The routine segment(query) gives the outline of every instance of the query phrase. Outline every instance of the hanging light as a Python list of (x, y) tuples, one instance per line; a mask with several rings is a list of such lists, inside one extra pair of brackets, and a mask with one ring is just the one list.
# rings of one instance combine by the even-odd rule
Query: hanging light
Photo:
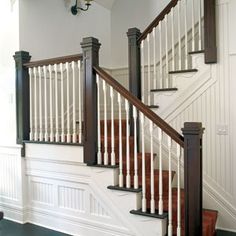
[(78, 11), (78, 10), (87, 11), (91, 5), (92, 0), (84, 0), (85, 2), (85, 8), (81, 7), (78, 6), (78, 4), (77, 0), (75, 1), (75, 5), (71, 7), (71, 12), (73, 15), (77, 15)]

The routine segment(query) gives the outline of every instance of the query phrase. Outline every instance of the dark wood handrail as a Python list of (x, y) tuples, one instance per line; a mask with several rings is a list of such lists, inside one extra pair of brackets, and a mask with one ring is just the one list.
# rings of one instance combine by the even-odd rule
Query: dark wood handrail
[(98, 66), (94, 67), (93, 67), (96, 73), (101, 77), (111, 86), (133, 105), (140, 111), (149, 119), (156, 125), (160, 128), (175, 141), (182, 147), (184, 147), (184, 137), (180, 134), (167, 123), (156, 114), (150, 109), (131, 93), (114, 79), (107, 73), (101, 68)]
[(81, 60), (83, 59), (83, 55), (81, 54), (74, 54), (76, 55), (71, 55), (60, 57), (52, 58), (43, 60), (35, 61), (27, 63), (24, 64), (24, 66), (29, 68), (41, 66), (45, 66), (57, 64), (69, 62)]
[(164, 9), (153, 21), (144, 31), (138, 39), (138, 43), (140, 44), (142, 40), (144, 40), (147, 36), (148, 34), (152, 32), (153, 28), (157, 26), (159, 23), (159, 22), (163, 20), (166, 14), (168, 14), (171, 10), (171, 9), (177, 5), (178, 1), (179, 0), (171, 0), (170, 2)]

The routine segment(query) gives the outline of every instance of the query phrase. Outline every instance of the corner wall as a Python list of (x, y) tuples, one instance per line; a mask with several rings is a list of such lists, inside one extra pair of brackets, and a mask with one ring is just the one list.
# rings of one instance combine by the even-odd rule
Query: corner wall
[(19, 49), (19, 5), (18, 0), (13, 1), (7, 0), (1, 0), (0, 3), (0, 105), (1, 109), (0, 124), (0, 144), (11, 144), (11, 145), (15, 143), (16, 130), (15, 122), (16, 124), (15, 117), (15, 68), (13, 56), (15, 52)]

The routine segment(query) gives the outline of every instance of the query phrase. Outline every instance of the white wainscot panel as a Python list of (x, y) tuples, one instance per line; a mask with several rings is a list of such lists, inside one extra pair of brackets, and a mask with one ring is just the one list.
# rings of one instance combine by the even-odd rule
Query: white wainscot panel
[(85, 190), (80, 188), (76, 188), (65, 186), (58, 186), (58, 202), (59, 208), (62, 208), (74, 211), (83, 212), (85, 212), (85, 199), (84, 194), (85, 196)]
[(53, 186), (52, 184), (44, 183), (46, 182), (34, 181), (32, 180), (30, 183), (30, 193), (32, 202), (44, 204), (49, 205), (53, 205)]
[(109, 214), (108, 213), (101, 204), (94, 196), (93, 194), (90, 194), (90, 214), (94, 215), (95, 216), (101, 217), (110, 218)]

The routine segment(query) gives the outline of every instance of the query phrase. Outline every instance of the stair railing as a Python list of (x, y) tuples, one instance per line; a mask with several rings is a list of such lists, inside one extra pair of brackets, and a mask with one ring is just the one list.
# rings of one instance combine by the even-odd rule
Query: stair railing
[[(91, 38), (85, 38), (82, 43), (84, 61), (85, 79), (85, 134), (84, 159), (87, 164), (113, 168), (119, 167), (119, 178), (117, 188), (125, 189), (133, 191), (139, 191), (142, 183), (142, 201), (141, 212), (158, 215), (158, 217), (164, 218), (168, 212), (168, 235), (176, 234), (180, 236), (184, 226), (185, 231), (185, 235), (202, 235), (202, 140), (202, 135), (203, 131), (201, 123), (185, 123), (183, 130), (184, 137), (181, 135), (157, 115), (135, 96), (127, 90), (102, 69), (99, 66), (98, 54), (100, 45), (97, 39)], [(167, 144), (168, 150), (168, 199), (163, 198), (163, 189), (167, 187), (163, 185), (163, 160), (164, 146)], [(154, 155), (153, 140), (154, 136), (158, 137), (159, 146), (158, 151), (158, 160), (159, 164), (158, 177), (158, 181), (155, 177)], [(172, 162), (175, 157), (177, 160), (177, 190), (172, 193)], [(149, 127), (149, 141), (145, 142), (145, 126), (147, 123)], [(181, 164), (184, 160), (184, 183), (181, 183)], [(119, 112), (118, 117), (115, 117), (113, 108), (115, 105), (119, 107)], [(177, 204), (177, 209), (172, 208), (173, 204), (172, 199), (176, 194)], [(147, 175), (150, 170), (150, 188), (146, 185)], [(108, 118), (107, 111), (107, 107), (108, 101), (111, 107), (111, 114)], [(137, 141), (137, 136), (139, 132), (137, 128), (138, 124), (140, 125), (140, 145)], [(101, 114), (101, 98), (104, 102), (104, 114)], [(130, 130), (131, 118), (133, 122), (133, 134), (132, 136)], [(122, 117), (121, 111), (123, 107), (125, 110), (125, 117)], [(183, 192), (185, 196), (184, 201), (185, 211), (181, 213), (183, 210)], [(177, 225), (173, 225), (173, 220), (174, 216), (177, 220)], [(150, 202), (146, 201), (149, 194)], [(132, 110), (132, 117), (130, 117), (130, 110)], [(149, 155), (145, 152), (150, 149)], [(185, 216), (184, 222), (180, 221)], [(184, 186), (184, 192), (180, 189)], [(141, 154), (138, 150), (139, 145)]]
[(28, 52), (16, 52), (15, 56), (16, 68), (16, 79), (17, 125), (17, 143), (23, 143), (23, 141), (58, 143), (73, 143), (75, 144), (82, 143), (82, 126), (83, 118), (82, 120), (83, 105), (82, 101), (83, 97), (82, 55), (80, 54), (73, 55), (49, 59), (38, 61), (30, 62), (30, 57)]
[(170, 75), (177, 72), (184, 71), (188, 71), (192, 69), (192, 62), (189, 53), (204, 50), (206, 63), (216, 63), (217, 59), (216, 41), (215, 8), (215, 0), (172, 0), (166, 7), (146, 29), (142, 33), (136, 28), (129, 29), (127, 34), (129, 39), (129, 65), (130, 91), (139, 97), (142, 93), (142, 100), (146, 105), (151, 105), (151, 90), (156, 89), (160, 90), (168, 88), (173, 88), (174, 85)]

